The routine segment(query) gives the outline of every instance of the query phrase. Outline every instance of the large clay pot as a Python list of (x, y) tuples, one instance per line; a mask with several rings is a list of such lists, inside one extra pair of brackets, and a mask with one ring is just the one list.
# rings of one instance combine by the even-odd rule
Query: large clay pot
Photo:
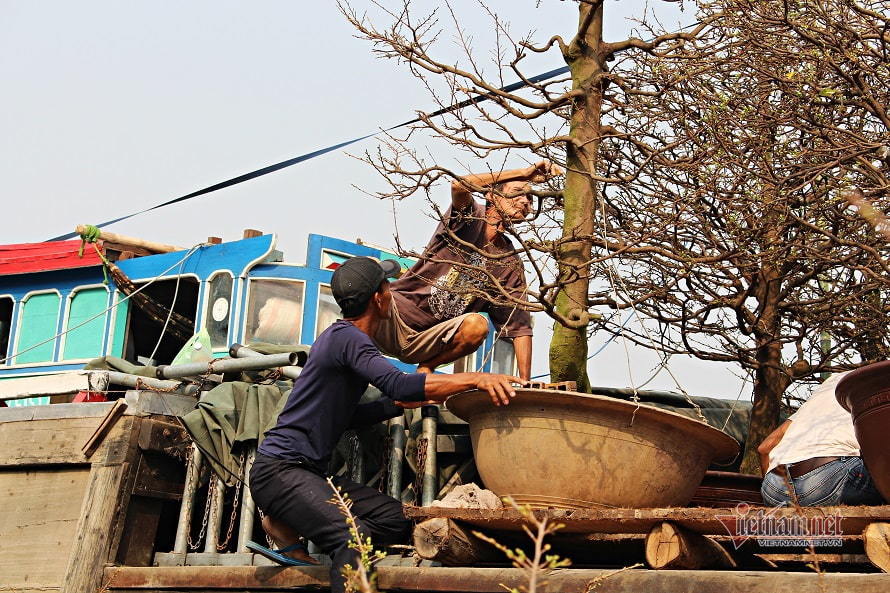
[(884, 361), (857, 369), (844, 376), (838, 383), (835, 390), (837, 401), (852, 414), (856, 437), (859, 443), (861, 456), (878, 490), (885, 500), (890, 500), (890, 445), (888, 445), (887, 434), (890, 429), (890, 361)]
[(738, 454), (739, 444), (726, 434), (703, 423), (674, 413), (609, 397), (538, 389), (517, 389), (516, 396), (508, 406), (495, 407), (486, 392), (474, 391), (455, 395), (447, 401), (448, 409), (469, 423), (476, 465), (486, 488), (501, 496), (510, 496), (519, 503), (558, 508), (619, 507), (631, 508), (681, 506), (688, 504), (712, 460), (729, 462)]

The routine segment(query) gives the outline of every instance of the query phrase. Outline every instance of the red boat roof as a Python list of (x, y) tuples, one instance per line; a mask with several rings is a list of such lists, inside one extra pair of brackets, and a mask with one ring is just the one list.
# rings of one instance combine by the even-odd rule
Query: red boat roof
[[(0, 275), (8, 275), (58, 270), (101, 265), (101, 259), (92, 245), (85, 245), (82, 258), (77, 255), (82, 242), (78, 240), (6, 245), (0, 245)], [(102, 250), (102, 243), (98, 242), (98, 246)]]

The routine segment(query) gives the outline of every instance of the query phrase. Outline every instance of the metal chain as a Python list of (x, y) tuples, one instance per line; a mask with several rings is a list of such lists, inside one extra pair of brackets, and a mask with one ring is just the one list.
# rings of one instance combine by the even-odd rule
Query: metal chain
[(418, 505), (422, 502), (421, 490), (422, 492), (423, 477), (425, 469), (425, 464), (427, 456), (428, 440), (426, 437), (419, 437), (416, 442), (416, 466), (414, 490), (415, 490), (415, 504)]
[(392, 437), (388, 436), (384, 438), (384, 444), (382, 452), (382, 458), (380, 462), (381, 471), (380, 480), (378, 487), (379, 492), (384, 493), (387, 486), (387, 480), (391, 470), (392, 452), (393, 441)]
[[(269, 548), (274, 550), (276, 548), (276, 544), (270, 535), (264, 529), (263, 531), (267, 544)], [(256, 509), (262, 524), (262, 522), (265, 517), (265, 513), (257, 506)]]
[(188, 536), (188, 545), (191, 550), (196, 551), (199, 549), (200, 543), (204, 538), (206, 534), (208, 524), (210, 509), (212, 502), (216, 481), (211, 474), (208, 485), (208, 490), (205, 505), (204, 514), (202, 520), (201, 529), (195, 542), (192, 541), (190, 534)]
[[(223, 542), (217, 545), (217, 550), (222, 551), (226, 550), (230, 541), (232, 536), (238, 510), (242, 485), (241, 483), (237, 483), (234, 488), (235, 491), (232, 505), (232, 510), (225, 538)], [(245, 465), (245, 455), (243, 452), (240, 456), (239, 463), (240, 469), (239, 474), (243, 477)]]

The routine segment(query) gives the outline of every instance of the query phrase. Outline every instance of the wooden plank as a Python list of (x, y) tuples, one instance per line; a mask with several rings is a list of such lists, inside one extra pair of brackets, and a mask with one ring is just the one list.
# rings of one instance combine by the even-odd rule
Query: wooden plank
[(51, 396), (66, 394), (75, 394), (80, 391), (103, 391), (107, 388), (108, 382), (107, 373), (83, 371), (70, 371), (51, 374), (26, 377), (20, 377), (0, 380), (0, 400), (7, 400), (24, 399), (32, 397)]
[(80, 509), (80, 516), (74, 533), (72, 550), (68, 560), (66, 574), (61, 591), (65, 593), (81, 593), (94, 591), (99, 588), (102, 576), (102, 568), (109, 558), (112, 541), (112, 533), (116, 530), (115, 517), (120, 514), (120, 502), (124, 495), (122, 487), (129, 468), (129, 463), (119, 463), (106, 465), (92, 464), (90, 472), (86, 496)]
[(849, 564), (854, 565), (858, 564), (867, 565), (869, 561), (868, 557), (864, 554), (855, 554), (821, 553), (817, 552), (815, 556), (809, 553), (779, 554), (754, 554), (757, 557), (776, 564), (787, 563), (811, 564), (817, 561), (821, 564)]
[(95, 402), (85, 403), (81, 402), (43, 406), (25, 406), (0, 409), (0, 424), (15, 422), (27, 422), (38, 420), (97, 417), (102, 417), (113, 404), (113, 402)]
[(202, 589), (263, 590), (287, 589), (302, 586), (328, 587), (329, 581), (329, 567), (234, 566), (185, 566), (183, 567), (110, 567), (105, 569), (104, 582), (109, 591), (125, 589), (169, 589), (180, 588), (189, 590)]
[[(658, 509), (592, 509), (570, 510), (558, 509), (534, 510), (535, 516), (564, 524), (561, 533), (647, 533), (656, 525), (667, 520), (694, 532), (709, 535), (729, 535), (728, 526), (734, 528), (737, 515), (736, 509), (692, 508), (662, 508)], [(448, 518), (486, 529), (513, 531), (519, 530), (524, 522), (521, 514), (511, 508), (488, 510), (405, 506), (406, 517), (419, 521), (436, 517)], [(859, 534), (872, 522), (890, 520), (890, 506), (859, 507), (837, 506), (804, 508), (799, 511), (793, 508), (762, 509), (776, 519), (803, 517), (809, 519), (819, 519), (829, 516), (841, 516), (841, 529), (844, 534)], [(758, 511), (758, 507), (751, 507), (749, 513)]]
[[(0, 467), (32, 465), (83, 464), (94, 462), (98, 463), (122, 461), (126, 451), (126, 439), (133, 426), (134, 416), (125, 416), (123, 420), (117, 423), (109, 432), (102, 444), (89, 460), (80, 449), (95, 431), (100, 421), (97, 417), (83, 417), (36, 420), (21, 422), (0, 422)], [(87, 405), (99, 405), (103, 414), (109, 407), (101, 404), (83, 404)]]
[[(886, 593), (890, 584), (890, 575), (851, 573), (820, 574), (812, 573), (738, 571), (679, 571), (626, 570), (621, 572), (605, 569), (566, 569), (547, 576), (546, 593), (576, 593), (586, 591), (592, 585), (597, 593), (795, 593), (814, 591), (824, 591), (834, 593)], [(444, 568), (379, 567), (378, 572), (378, 587), (382, 590), (483, 593), (503, 592), (505, 588), (518, 587), (526, 583), (522, 574), (518, 569), (478, 568)]]
[(0, 558), (0, 590), (7, 590), (27, 592), (59, 587), (64, 577), (68, 558), (72, 548), (73, 534), (78, 523), (82, 503), (89, 480), (88, 467), (75, 468), (56, 468), (48, 471), (22, 468), (0, 470)]
[(92, 434), (83, 445), (81, 449), (86, 458), (90, 458), (113, 427), (127, 409), (127, 402), (123, 399), (118, 399), (108, 411), (105, 416)]

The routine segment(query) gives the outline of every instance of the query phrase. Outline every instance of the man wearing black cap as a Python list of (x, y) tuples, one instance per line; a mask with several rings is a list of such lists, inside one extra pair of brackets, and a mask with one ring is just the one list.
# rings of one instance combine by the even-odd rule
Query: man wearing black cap
[[(250, 490), (259, 508), (271, 519), (264, 521), (282, 545), (293, 542), (298, 532), (332, 557), (331, 590), (335, 593), (345, 590), (342, 569), (347, 563), (356, 566), (357, 552), (349, 547), (350, 536), (343, 515), (329, 501), (333, 494), (325, 478), (331, 453), (346, 429), (370, 425), (400, 415), (405, 407), (417, 407), (427, 401), (441, 402), (454, 393), (476, 388), (488, 391), (494, 405), (507, 405), (514, 392), (511, 384), (522, 382), (516, 377), (478, 373), (462, 373), (447, 375), (405, 374), (384, 358), (369, 337), (392, 310), (388, 278), (399, 272), (396, 262), (359, 257), (349, 259), (333, 273), (332, 292), (345, 318), (336, 322), (315, 339), (310, 358), (296, 381), (275, 427), (267, 432), (258, 450), (250, 476)], [(400, 502), (371, 488), (337, 476), (333, 481), (353, 503), (352, 510), (363, 538), (370, 536), (376, 545), (404, 541), (411, 529)], [(384, 396), (370, 403), (358, 403), (369, 383), (380, 389)], [(284, 564), (287, 558), (274, 553), (266, 555)]]

